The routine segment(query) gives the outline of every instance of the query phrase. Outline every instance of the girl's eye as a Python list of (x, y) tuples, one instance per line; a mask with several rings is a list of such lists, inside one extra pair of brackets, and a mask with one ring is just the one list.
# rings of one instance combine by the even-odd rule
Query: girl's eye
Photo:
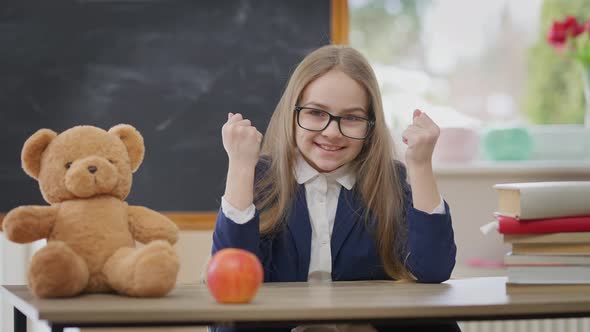
[(69, 169), (71, 167), (72, 163), (73, 162), (68, 162), (64, 165), (66, 169)]
[(360, 119), (360, 118), (353, 116), (347, 116), (343, 118), (344, 120), (349, 121), (359, 121)]
[(323, 111), (315, 110), (310, 110), (310, 114), (314, 116), (324, 116), (324, 112)]

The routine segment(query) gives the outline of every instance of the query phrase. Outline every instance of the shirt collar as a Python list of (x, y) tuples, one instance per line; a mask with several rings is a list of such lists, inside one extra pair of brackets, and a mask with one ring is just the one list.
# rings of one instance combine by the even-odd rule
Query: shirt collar
[(298, 184), (304, 184), (312, 180), (318, 176), (318, 175), (322, 174), (328, 178), (335, 181), (347, 189), (347, 190), (351, 190), (355, 184), (356, 178), (354, 173), (350, 171), (350, 167), (348, 165), (344, 165), (341, 167), (331, 172), (327, 173), (320, 173), (307, 162), (299, 152), (297, 158), (295, 170), (295, 174), (296, 180)]

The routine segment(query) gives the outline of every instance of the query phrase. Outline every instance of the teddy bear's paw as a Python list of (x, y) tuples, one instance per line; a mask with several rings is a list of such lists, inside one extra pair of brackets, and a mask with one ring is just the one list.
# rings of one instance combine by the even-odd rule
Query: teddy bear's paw
[(72, 249), (62, 242), (54, 241), (56, 242), (50, 242), (44, 247), (35, 253), (31, 262), (28, 273), (28, 279), (29, 287), (36, 296), (44, 298), (76, 296), (87, 286), (89, 274), (86, 264), (82, 258), (75, 253)]
[(7, 238), (12, 241), (18, 243), (29, 243), (46, 237), (52, 226), (52, 221), (55, 209), (49, 206), (20, 206), (8, 212), (5, 217), (3, 223), (0, 220), (0, 227), (5, 233)]
[(4, 218), (2, 223), (0, 225), (7, 238), (12, 241), (18, 243), (28, 243), (37, 240), (32, 237), (31, 231), (32, 232), (29, 221), (34, 220), (35, 217), (29, 206), (20, 206), (9, 211)]
[(139, 250), (136, 261), (132, 288), (130, 291), (130, 295), (142, 297), (151, 297), (162, 296), (168, 293), (175, 285), (179, 267), (179, 260), (174, 250), (170, 244), (164, 241), (159, 240), (150, 243)]

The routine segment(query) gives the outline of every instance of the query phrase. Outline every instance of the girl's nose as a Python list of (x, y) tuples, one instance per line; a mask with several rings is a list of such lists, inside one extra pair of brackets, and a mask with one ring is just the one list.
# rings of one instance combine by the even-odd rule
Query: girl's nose
[(336, 120), (332, 120), (328, 125), (322, 132), (323, 135), (329, 137), (336, 137), (341, 135), (339, 128), (338, 122)]

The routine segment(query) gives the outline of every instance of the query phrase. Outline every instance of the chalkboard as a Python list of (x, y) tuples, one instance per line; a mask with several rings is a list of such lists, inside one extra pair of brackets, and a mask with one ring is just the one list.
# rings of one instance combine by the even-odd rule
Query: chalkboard
[(119, 123), (132, 124), (143, 134), (146, 145), (146, 157), (136, 175), (128, 202), (164, 211), (217, 211), (225, 185), (227, 158), (221, 142), (221, 128), (229, 112), (243, 112), (263, 133), (293, 69), (309, 51), (330, 42), (330, 0), (260, 0), (242, 1), (230, 0), (186, 1), (166, 0), (23, 1), (3, 0), (0, 7), (0, 145), (0, 213), (23, 204), (44, 204), (36, 181), (26, 175), (20, 165), (20, 151), (25, 140), (39, 128), (49, 128), (58, 132), (79, 124), (95, 125), (105, 129)]

